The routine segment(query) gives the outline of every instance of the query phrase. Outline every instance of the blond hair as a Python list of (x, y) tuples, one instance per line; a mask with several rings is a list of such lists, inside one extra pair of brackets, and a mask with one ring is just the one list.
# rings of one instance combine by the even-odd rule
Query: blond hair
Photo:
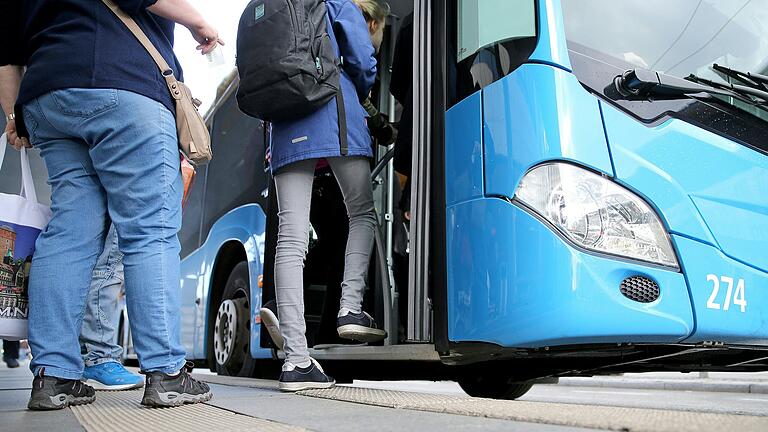
[(383, 22), (390, 13), (390, 6), (386, 3), (382, 3), (377, 0), (352, 0), (362, 12), (366, 22), (374, 21), (378, 23)]

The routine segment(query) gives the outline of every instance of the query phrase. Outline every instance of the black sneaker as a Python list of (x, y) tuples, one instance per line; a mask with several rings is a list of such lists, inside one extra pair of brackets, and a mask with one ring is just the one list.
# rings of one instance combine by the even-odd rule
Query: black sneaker
[(173, 376), (160, 372), (151, 372), (146, 374), (146, 381), (144, 395), (140, 404), (151, 407), (169, 407), (180, 406), (184, 404), (191, 404), (205, 402), (211, 399), (213, 395), (208, 385), (193, 378), (190, 374), (194, 366), (190, 361), (180, 371), (178, 375)]
[(89, 404), (95, 401), (95, 393), (94, 389), (78, 380), (70, 380), (47, 376), (44, 375), (45, 369), (41, 368), (38, 374), (33, 380), (33, 385), (30, 399), (28, 405), (28, 410), (55, 410), (62, 409), (69, 406)]
[(337, 328), (339, 336), (343, 338), (363, 342), (376, 342), (385, 339), (387, 335), (386, 331), (379, 329), (374, 319), (367, 312), (362, 312), (355, 314), (348, 310), (344, 309), (342, 311), (343, 315), (337, 318)]
[(4, 361), (6, 364), (8, 368), (16, 368), (20, 367), (20, 364), (18, 360), (13, 358), (8, 358), (4, 359)]
[(335, 384), (335, 380), (326, 374), (316, 360), (311, 358), (311, 363), (308, 367), (302, 368), (295, 365), (289, 362), (284, 363), (281, 374), (279, 378), (279, 388), (281, 391), (292, 392), (310, 389), (321, 389), (333, 387)]

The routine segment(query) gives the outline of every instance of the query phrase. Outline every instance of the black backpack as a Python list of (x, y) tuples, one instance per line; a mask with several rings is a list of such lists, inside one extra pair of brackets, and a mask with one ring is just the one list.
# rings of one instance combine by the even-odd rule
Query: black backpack
[(326, 23), (327, 8), (324, 0), (253, 0), (246, 6), (239, 23), (236, 49), (237, 53), (236, 63), (240, 78), (237, 100), (240, 110), (246, 114), (267, 121), (291, 120), (307, 115), (326, 105), (332, 98), (337, 97), (342, 154), (346, 154), (346, 119), (340, 83), (340, 60), (331, 42)]

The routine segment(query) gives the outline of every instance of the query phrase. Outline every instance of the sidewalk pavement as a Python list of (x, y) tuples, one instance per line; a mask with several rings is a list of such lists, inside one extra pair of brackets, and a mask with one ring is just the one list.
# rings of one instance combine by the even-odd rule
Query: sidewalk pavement
[[(557, 385), (565, 386), (586, 387), (623, 388), (630, 389), (648, 389), (682, 391), (717, 392), (768, 394), (768, 372), (739, 373), (735, 372), (693, 372), (689, 373), (667, 372), (649, 372), (647, 373), (629, 373), (617, 375), (613, 375), (586, 377), (560, 377)], [(253, 380), (251, 386), (267, 388), (277, 387), (275, 383), (261, 380)], [(206, 369), (195, 369), (196, 373), (206, 375), (211, 374)], [(22, 362), (22, 368), (28, 371), (28, 360)], [(23, 376), (31, 378), (31, 373), (24, 371)], [(0, 369), (7, 369), (4, 363), (0, 363)], [(217, 379), (226, 381), (227, 377), (217, 377)]]
[(741, 373), (729, 372), (694, 372), (688, 373), (666, 372), (652, 372), (650, 373), (629, 373), (620, 375), (585, 377), (560, 377), (558, 385), (568, 386), (646, 389), (685, 391), (746, 393), (768, 394), (768, 372)]

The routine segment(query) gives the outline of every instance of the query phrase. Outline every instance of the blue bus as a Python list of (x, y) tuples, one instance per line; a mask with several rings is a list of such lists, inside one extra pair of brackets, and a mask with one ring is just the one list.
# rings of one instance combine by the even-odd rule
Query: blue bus
[[(648, 371), (768, 371), (768, 122), (768, 38), (765, 2), (628, 0), (390, 0), (393, 12), (381, 56), (377, 104), (395, 120), (401, 109), (389, 93), (390, 71), (398, 28), (413, 14), (413, 94), (411, 198), (406, 277), (395, 283), (392, 251), (397, 230), (394, 197), (398, 183), (387, 148), (379, 148), (373, 181), (380, 222), (365, 304), (390, 333), (380, 345), (339, 345), (317, 337), (331, 285), (327, 273), (336, 261), (317, 249), (329, 236), (312, 234), (305, 272), (305, 299), (311, 351), (340, 382), (353, 379), (453, 379), (471, 395), (511, 399), (521, 396), (538, 380), (562, 376)], [(216, 158), (200, 169), (183, 217), (182, 250), (183, 340), (191, 356), (224, 375), (269, 376), (283, 356), (260, 325), (259, 308), (274, 297), (271, 275), (274, 258), (276, 211), (268, 173), (264, 165), (268, 126), (237, 111), (235, 76), (208, 115)], [(330, 194), (316, 193), (313, 210), (331, 212)]]

